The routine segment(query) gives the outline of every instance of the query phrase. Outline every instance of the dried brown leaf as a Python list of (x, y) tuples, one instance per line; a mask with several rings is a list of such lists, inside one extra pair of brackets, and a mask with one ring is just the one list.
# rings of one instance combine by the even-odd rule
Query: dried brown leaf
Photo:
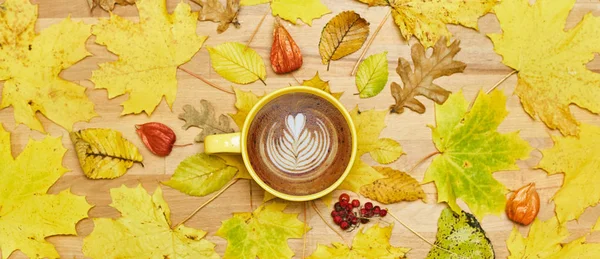
[(115, 8), (115, 4), (124, 5), (131, 5), (135, 4), (135, 0), (87, 0), (90, 8), (92, 10), (97, 6), (99, 6), (106, 11), (111, 11)]
[(183, 106), (184, 113), (179, 114), (178, 118), (187, 122), (181, 127), (186, 130), (191, 127), (197, 127), (202, 129), (202, 132), (197, 135), (195, 139), (196, 142), (203, 142), (205, 137), (209, 135), (228, 133), (234, 132), (234, 129), (230, 125), (230, 121), (229, 117), (223, 114), (216, 118), (214, 109), (211, 103), (206, 100), (201, 100), (199, 110), (197, 110), (191, 105), (187, 105)]
[(227, 0), (227, 5), (225, 6), (218, 0), (191, 0), (202, 7), (199, 11), (198, 21), (212, 21), (219, 24), (217, 31), (219, 33), (223, 33), (228, 29), (230, 24), (233, 24), (236, 28), (240, 28), (240, 24), (237, 18), (239, 12), (240, 4), (240, 0)]
[(433, 48), (433, 54), (429, 57), (426, 56), (426, 49), (419, 43), (412, 46), (411, 52), (411, 56), (414, 63), (414, 72), (411, 68), (409, 61), (403, 58), (398, 58), (398, 66), (396, 71), (401, 77), (403, 83), (403, 87), (394, 82), (391, 85), (391, 91), (392, 95), (397, 102), (390, 107), (392, 113), (402, 113), (406, 107), (418, 113), (424, 113), (426, 109), (424, 105), (414, 97), (421, 95), (439, 104), (444, 103), (451, 92), (433, 83), (435, 79), (461, 72), (466, 68), (466, 64), (452, 59), (460, 50), (458, 39), (446, 47), (446, 39), (441, 39)]
[(368, 37), (369, 31), (369, 23), (358, 14), (353, 11), (344, 11), (333, 18), (327, 23), (322, 32), (319, 47), (319, 51), (322, 59), (322, 63), (327, 65), (328, 71), (331, 60), (338, 60), (359, 50)]

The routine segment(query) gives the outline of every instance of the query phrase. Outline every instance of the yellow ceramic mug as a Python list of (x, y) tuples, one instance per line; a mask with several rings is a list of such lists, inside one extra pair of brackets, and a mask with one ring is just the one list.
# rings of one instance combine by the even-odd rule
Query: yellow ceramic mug
[[(337, 99), (325, 92), (315, 88), (303, 86), (294, 86), (277, 90), (263, 97), (259, 101), (250, 111), (242, 127), (241, 132), (229, 134), (213, 135), (205, 137), (205, 153), (241, 153), (245, 165), (253, 179), (264, 189), (275, 196), (286, 200), (297, 201), (303, 201), (317, 199), (331, 192), (341, 184), (350, 171), (355, 160), (357, 151), (357, 138), (355, 128), (349, 113)], [(350, 137), (346, 140), (352, 144), (348, 151), (344, 153), (346, 157), (348, 152), (350, 153), (348, 162), (339, 178), (328, 187), (315, 193), (310, 193), (302, 195), (289, 194), (275, 189), (265, 182), (257, 173), (253, 167), (249, 158), (248, 145), (250, 126), (259, 112), (267, 104), (279, 97), (293, 93), (306, 93), (319, 97), (334, 106), (341, 114), (345, 123), (350, 134), (341, 135), (335, 135), (341, 138)], [(327, 149), (326, 156), (330, 156), (330, 149)], [(292, 117), (291, 120), (293, 124), (295, 117)]]

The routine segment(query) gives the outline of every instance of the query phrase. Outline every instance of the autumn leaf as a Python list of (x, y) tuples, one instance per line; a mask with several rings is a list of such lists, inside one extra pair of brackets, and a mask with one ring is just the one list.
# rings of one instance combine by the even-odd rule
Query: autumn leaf
[(372, 158), (376, 161), (381, 164), (388, 164), (394, 162), (404, 153), (402, 148), (398, 142), (392, 139), (388, 138), (379, 138), (370, 148), (370, 154)]
[(235, 94), (236, 98), (235, 106), (238, 112), (234, 114), (229, 114), (232, 118), (239, 128), (242, 128), (246, 118), (249, 112), (252, 108), (263, 96), (259, 96), (255, 94), (250, 91), (245, 91), (235, 88), (234, 89)]
[(14, 251), (19, 250), (30, 258), (59, 258), (58, 254), (52, 243), (45, 240), (47, 237), (61, 235), (77, 235), (76, 226), (77, 222), (87, 217), (87, 212), (92, 206), (88, 204), (84, 196), (78, 196), (71, 193), (68, 189), (56, 194), (46, 194), (51, 186), (68, 170), (62, 166), (62, 159), (66, 151), (59, 138), (46, 137), (40, 141), (30, 140), (16, 159), (11, 154), (10, 134), (0, 125), (0, 178), (0, 238), (0, 251), (3, 259), (8, 258)]
[(263, 202), (264, 203), (265, 203), (272, 200), (277, 198), (277, 197), (267, 191), (264, 191)]
[(590, 14), (586, 15), (578, 24), (569, 30), (565, 30), (566, 20), (576, 0), (553, 1), (539, 0), (533, 5), (521, 0), (508, 0), (502, 2), (494, 9), (504, 34), (488, 34), (494, 45), (495, 51), (502, 56), (504, 64), (518, 71), (518, 81), (514, 92), (519, 97), (526, 112), (534, 118), (539, 117), (550, 129), (559, 129), (563, 135), (579, 135), (578, 122), (571, 113), (568, 105), (573, 104), (595, 113), (600, 113), (600, 74), (591, 71), (586, 67), (586, 63), (590, 62), (600, 50), (600, 17), (596, 17)]
[(426, 49), (420, 44), (414, 44), (411, 49), (412, 59), (415, 65), (414, 72), (411, 68), (409, 61), (401, 57), (398, 60), (398, 66), (395, 71), (401, 76), (403, 87), (393, 81), (391, 85), (391, 91), (396, 103), (390, 107), (392, 113), (403, 113), (406, 107), (418, 113), (424, 113), (426, 109), (424, 105), (414, 97), (423, 96), (439, 104), (441, 104), (445, 102), (450, 92), (432, 82), (440, 77), (462, 72), (466, 68), (466, 64), (462, 62), (453, 60), (454, 56), (460, 51), (459, 45), (460, 41), (454, 41), (450, 46), (446, 46), (445, 41), (439, 41), (433, 48), (433, 54), (429, 57), (426, 56)]
[(432, 130), (433, 142), (441, 154), (434, 158), (431, 164), (425, 173), (424, 183), (435, 182), (438, 194), (438, 202), (447, 202), (456, 213), (462, 211), (455, 200), (461, 198), (469, 207), (475, 216), (480, 218), (488, 214), (499, 214), (504, 212), (506, 187), (495, 179), (491, 173), (502, 170), (517, 170), (516, 160), (527, 158), (532, 149), (528, 143), (520, 138), (518, 132), (503, 134), (497, 133), (497, 128), (507, 115), (506, 107), (506, 97), (501, 91), (494, 91), (488, 95), (480, 92), (469, 111), (469, 104), (463, 95), (462, 91), (451, 95), (443, 105), (436, 104), (435, 109), (436, 126), (429, 126)]
[(379, 179), (385, 178), (385, 175), (380, 173), (372, 167), (360, 159), (356, 159), (348, 175), (347, 176), (337, 189), (344, 190), (349, 190), (356, 193), (359, 193), (362, 186), (370, 184), (374, 182)]
[(563, 137), (553, 136), (554, 145), (551, 149), (542, 150), (543, 157), (537, 167), (543, 169), (550, 175), (564, 173), (564, 179), (563, 184), (553, 197), (557, 217), (560, 222), (566, 222), (578, 218), (584, 212), (587, 207), (596, 206), (600, 201), (600, 190), (598, 190), (597, 185), (600, 181), (600, 177), (597, 173), (600, 166), (600, 128), (598, 127), (586, 124), (581, 124), (579, 137), (571, 136)]
[(214, 155), (210, 155), (203, 153), (198, 153), (184, 159), (177, 167), (171, 178), (163, 183), (168, 186), (189, 195), (196, 196), (204, 196), (214, 192), (220, 189), (230, 181), (235, 176), (238, 171), (236, 167), (228, 165), (224, 160)]
[(336, 92), (338, 93), (331, 92), (330, 86), (329, 85), (329, 81), (323, 81), (320, 77), (318, 72), (316, 72), (315, 76), (312, 78), (308, 80), (303, 80), (302, 85), (304, 86), (308, 86), (316, 88), (326, 92), (330, 94), (337, 99), (340, 99), (343, 94), (343, 92)]
[(271, 3), (271, 8), (273, 16), (277, 16), (296, 25), (298, 18), (310, 26), (312, 25), (312, 20), (320, 17), (331, 12), (320, 0), (245, 0), (241, 0), (240, 5), (247, 6), (256, 5), (266, 3)]
[(529, 229), (529, 233), (526, 238), (522, 236), (516, 227), (513, 229), (509, 238), (506, 242), (507, 247), (510, 253), (509, 259), (532, 258), (548, 259), (575, 258), (593, 258), (600, 254), (600, 244), (594, 243), (585, 243), (586, 237), (580, 237), (566, 244), (561, 243), (570, 236), (569, 232), (564, 224), (560, 224), (557, 218), (553, 217), (545, 221), (540, 221), (537, 217)]
[(111, 179), (119, 177), (125, 174), (128, 169), (135, 163), (141, 163), (143, 159), (136, 146), (124, 138), (120, 132), (109, 129), (91, 128), (69, 133), (70, 137), (74, 145), (77, 156), (84, 174), (91, 179)]
[(344, 244), (336, 242), (333, 243), (329, 246), (319, 244), (317, 248), (307, 259), (332, 259), (337, 258), (341, 259), (382, 258), (406, 258), (406, 253), (410, 250), (409, 248), (397, 247), (392, 246), (389, 242), (391, 235), (392, 237), (393, 224), (386, 227), (380, 227), (379, 224), (376, 224), (365, 231), (364, 229), (359, 230), (353, 240), (351, 248)]
[(1, 91), (0, 110), (12, 106), (16, 124), (24, 124), (31, 129), (44, 132), (44, 128), (35, 115), (38, 111), (55, 123), (70, 131), (74, 123), (80, 121), (88, 121), (97, 115), (94, 110), (94, 105), (85, 94), (85, 88), (80, 85), (64, 80), (59, 75), (61, 71), (70, 67), (87, 56), (91, 55), (85, 48), (85, 43), (90, 34), (90, 26), (80, 22), (77, 23), (68, 18), (43, 30), (40, 34), (36, 34), (35, 27), (38, 14), (36, 5), (31, 5), (29, 1), (19, 0), (6, 0), (0, 6), (2, 12), (0, 18), (1, 23), (0, 28), (0, 81), (5, 81)]
[(177, 89), (176, 71), (178, 66), (187, 62), (199, 50), (206, 38), (196, 35), (197, 13), (192, 13), (189, 5), (185, 3), (179, 3), (172, 14), (167, 13), (165, 0), (137, 0), (136, 5), (139, 12), (139, 22), (135, 23), (111, 13), (109, 19), (102, 19), (92, 27), (92, 32), (96, 37), (96, 43), (107, 46), (108, 50), (118, 55), (119, 60), (101, 64), (99, 69), (94, 71), (90, 80), (95, 83), (97, 89), (107, 89), (109, 99), (128, 93), (130, 98), (122, 103), (123, 108), (122, 115), (146, 112), (149, 116), (161, 101), (164, 96), (170, 108), (175, 100)]
[(251, 213), (234, 213), (233, 217), (224, 221), (216, 234), (221, 237), (227, 240), (227, 249), (226, 247), (224, 258), (260, 258), (264, 259), (273, 258), (291, 258), (294, 254), (287, 244), (287, 239), (292, 238), (301, 238), (310, 228), (297, 219), (298, 214), (283, 213), (287, 204), (274, 202), (267, 205), (262, 205)]
[(235, 178), (246, 179), (247, 179), (251, 180), (252, 178), (249, 173), (246, 167), (242, 158), (241, 154), (231, 154), (223, 153), (221, 154), (214, 154), (218, 157), (224, 160), (227, 165), (237, 168), (238, 170), (237, 175), (236, 173)]
[(248, 84), (260, 79), (265, 84), (264, 80), (266, 79), (266, 69), (263, 61), (257, 52), (243, 44), (235, 42), (228, 42), (212, 47), (207, 47), (210, 55), (212, 66), (217, 73), (229, 81), (239, 84)]
[(93, 218), (95, 227), (90, 235), (84, 238), (82, 251), (86, 257), (97, 258), (208, 258), (215, 259), (220, 257), (214, 250), (215, 245), (211, 242), (204, 239), (206, 232), (201, 230), (187, 227), (183, 225), (175, 226), (172, 230), (170, 219), (171, 212), (168, 205), (164, 199), (162, 189), (158, 186), (151, 197), (140, 184), (135, 188), (129, 188), (124, 185), (118, 188), (114, 188), (109, 191), (113, 202), (109, 205), (119, 211), (121, 216), (115, 219), (111, 218)]
[(321, 56), (323, 64), (327, 64), (327, 69), (328, 71), (331, 60), (338, 60), (359, 50), (368, 37), (369, 31), (369, 23), (363, 18), (353, 11), (344, 11), (330, 20), (323, 29), (319, 45), (319, 52)]
[(454, 258), (458, 259), (467, 258), (494, 258), (495, 254), (492, 245), (485, 232), (478, 221), (472, 214), (462, 211), (458, 213), (453, 212), (451, 208), (446, 208), (441, 213), (438, 223), (438, 229), (435, 244), (429, 252), (426, 259), (449, 258)]
[(389, 167), (381, 167), (377, 166), (373, 168), (385, 176), (386, 178), (379, 179), (370, 184), (362, 186), (359, 193), (367, 198), (386, 204), (396, 203), (402, 201), (414, 201), (420, 199), (425, 200), (426, 196), (418, 181), (404, 172), (393, 169)]
[(219, 24), (217, 31), (219, 34), (224, 32), (228, 29), (230, 24), (233, 24), (236, 28), (240, 28), (240, 24), (237, 18), (240, 7), (240, 0), (227, 0), (227, 4), (225, 8), (219, 0), (191, 0), (202, 7), (199, 12), (198, 21), (212, 21)]
[(179, 114), (178, 118), (185, 121), (185, 124), (181, 127), (186, 130), (193, 126), (202, 129), (202, 132), (195, 137), (195, 142), (204, 142), (204, 138), (209, 135), (228, 133), (234, 132), (234, 129), (230, 125), (230, 119), (226, 115), (222, 114), (216, 120), (214, 108), (211, 103), (204, 99), (200, 101), (200, 111), (196, 110), (192, 105), (183, 105), (183, 113)]
[(124, 5), (131, 5), (135, 4), (135, 0), (87, 0), (87, 1), (91, 11), (92, 10), (97, 6), (99, 6), (106, 11), (111, 11), (115, 8), (115, 4)]
[(383, 53), (371, 55), (360, 64), (355, 79), (360, 98), (367, 98), (374, 97), (382, 91), (388, 80), (388, 70), (387, 51), (383, 52)]

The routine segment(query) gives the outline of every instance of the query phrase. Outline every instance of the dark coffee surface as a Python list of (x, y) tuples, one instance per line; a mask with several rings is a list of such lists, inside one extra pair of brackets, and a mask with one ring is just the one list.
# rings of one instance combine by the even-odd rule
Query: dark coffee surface
[(342, 175), (350, 160), (352, 146), (350, 129), (342, 113), (333, 105), (321, 97), (307, 93), (291, 93), (277, 97), (265, 105), (257, 114), (250, 126), (247, 141), (247, 149), (250, 162), (254, 170), (263, 181), (277, 191), (292, 195), (307, 195), (319, 192), (332, 185)]

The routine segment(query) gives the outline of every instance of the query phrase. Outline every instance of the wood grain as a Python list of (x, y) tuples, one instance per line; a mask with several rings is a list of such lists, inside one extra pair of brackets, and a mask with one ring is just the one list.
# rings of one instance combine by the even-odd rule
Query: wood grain
[[(180, 129), (184, 122), (176, 119), (185, 104), (199, 105), (200, 99), (211, 100), (219, 114), (234, 112), (234, 96), (215, 89), (180, 71), (177, 99), (171, 111), (163, 100), (152, 116), (140, 115), (120, 116), (125, 95), (108, 101), (106, 90), (95, 90), (89, 79), (98, 63), (117, 59), (106, 48), (95, 44), (93, 35), (86, 45), (93, 55), (61, 73), (62, 77), (88, 87), (86, 93), (96, 105), (96, 111), (101, 115), (88, 123), (77, 123), (74, 128), (103, 127), (117, 129), (142, 150), (145, 167), (136, 165), (123, 177), (113, 180), (88, 180), (83, 176), (67, 132), (40, 115), (43, 124), (50, 136), (61, 136), (64, 146), (69, 148), (62, 164), (71, 170), (52, 187), (51, 194), (70, 187), (75, 194), (87, 196), (88, 201), (95, 206), (89, 213), (90, 217), (118, 217), (119, 213), (110, 207), (109, 189), (123, 185), (131, 187), (141, 183), (150, 193), (174, 171), (179, 162), (188, 156), (202, 150), (201, 144), (176, 149), (166, 158), (157, 158), (145, 149), (134, 131), (134, 124), (160, 120), (177, 131), (178, 143), (191, 143), (199, 130), (194, 128), (187, 131)], [(293, 75), (299, 79), (309, 79), (318, 71), (323, 79), (329, 80), (333, 91), (346, 91), (341, 100), (349, 110), (357, 105), (362, 109), (386, 109), (394, 101), (387, 88), (376, 98), (360, 99), (352, 94), (357, 91), (350, 73), (360, 51), (331, 64), (330, 72), (320, 61), (318, 46), (321, 29), (334, 15), (344, 10), (354, 10), (370, 22), (373, 32), (388, 10), (383, 7), (370, 7), (352, 0), (322, 0), (333, 12), (313, 22), (313, 26), (284, 24), (303, 52), (304, 66)], [(462, 50), (455, 58), (468, 64), (464, 73), (442, 78), (435, 82), (452, 91), (463, 90), (467, 98), (473, 99), (480, 89), (486, 90), (511, 71), (501, 63), (501, 57), (493, 51), (493, 46), (486, 34), (501, 31), (495, 16), (490, 14), (480, 19), (478, 31), (456, 26), (448, 26), (456, 38), (460, 39)], [(408, 111), (400, 115), (391, 115), (386, 118), (387, 127), (382, 135), (399, 141), (407, 154), (390, 166), (407, 171), (414, 163), (435, 150), (427, 124), (434, 124), (433, 105), (429, 100), (424, 100), (428, 112), (421, 115)], [(257, 207), (262, 201), (263, 191), (255, 184), (242, 179), (189, 221), (187, 225), (208, 231), (208, 239), (216, 243), (217, 252), (222, 255), (226, 247), (226, 241), (214, 235), (222, 221), (230, 217), (232, 212), (248, 211)], [(536, 181), (542, 201), (540, 219), (547, 219), (553, 215), (554, 206), (550, 199), (562, 183), (563, 177), (559, 175), (548, 176), (544, 171), (533, 169), (541, 157), (540, 151), (533, 151), (529, 160), (519, 162), (520, 171), (494, 173), (495, 177), (510, 189), (515, 189), (531, 181)], [(549, 135), (560, 133), (546, 129), (543, 123), (534, 120), (524, 112), (517, 97), (512, 95), (516, 82), (515, 75), (498, 87), (509, 96), (507, 107), (510, 113), (500, 128), (500, 132), (520, 131), (520, 135), (535, 148), (547, 148), (553, 145)], [(435, 186), (427, 183), (424, 187), (429, 202), (415, 202), (395, 204), (387, 207), (397, 216), (432, 242), (435, 238), (437, 219), (444, 205), (436, 203)], [(39, 19), (36, 26), (38, 31), (58, 22), (69, 14), (73, 19), (93, 23), (109, 15), (98, 8), (90, 13), (86, 0), (34, 0), (39, 6)], [(205, 45), (210, 46), (229, 41), (246, 42), (263, 14), (268, 11), (268, 5), (241, 8), (239, 19), (242, 24), (240, 29), (231, 28), (221, 35), (216, 33), (216, 23), (204, 22), (198, 24), (198, 33), (210, 36)], [(390, 81), (401, 82), (395, 71), (398, 57), (410, 58), (410, 45), (416, 41), (405, 42), (389, 18), (366, 55), (388, 51)], [(308, 205), (307, 222), (312, 228), (307, 237), (306, 251), (303, 251), (303, 240), (297, 239), (288, 242), (299, 258), (312, 252), (318, 244), (341, 240), (322, 221)], [(484, 217), (482, 224), (493, 244), (498, 258), (505, 258), (508, 254), (505, 242), (513, 226), (504, 215)], [(83, 238), (91, 232), (93, 224), (89, 218), (78, 223), (78, 236), (60, 236), (48, 238), (64, 258), (83, 258), (81, 247)], [(44, 136), (21, 125), (15, 126), (12, 107), (0, 110), (0, 121), (11, 134), (13, 156), (19, 155), (30, 138), (40, 139)], [(165, 197), (171, 208), (173, 222), (179, 222), (209, 197), (190, 197), (164, 186)], [(430, 247), (397, 223), (391, 241), (393, 245), (412, 248), (408, 255), (412, 258), (424, 258)], [(204, 47), (185, 67), (222, 86), (231, 86), (211, 69), (207, 52)], [(269, 14), (250, 47), (259, 52), (269, 68), (268, 57), (271, 44), (274, 18)], [(258, 82), (240, 88), (258, 93), (270, 91), (296, 83), (291, 75), (278, 76), (268, 68), (267, 87)], [(590, 208), (576, 221), (567, 223), (573, 239), (587, 233), (600, 214), (600, 208)], [(594, 0), (579, 0), (568, 19), (567, 28), (572, 28), (588, 11), (600, 16), (600, 4)], [(578, 120), (600, 126), (600, 117), (572, 106)], [(134, 6), (116, 8), (114, 13), (135, 20), (138, 13)], [(299, 218), (303, 220), (304, 203), (291, 204), (288, 211), (300, 213)], [(411, 173), (416, 179), (422, 180), (429, 161)], [(594, 71), (600, 72), (600, 60), (596, 59), (587, 66)], [(171, 12), (179, 0), (168, 0), (168, 7)], [(600, 235), (590, 235), (589, 242), (600, 242)], [(356, 232), (343, 234), (349, 243)], [(11, 258), (25, 258), (21, 252), (15, 252)], [(329, 212), (321, 202), (316, 202), (324, 213)], [(526, 233), (527, 227), (520, 227), (521, 233)], [(375, 164), (367, 154), (366, 161)], [(389, 217), (383, 221), (393, 223)]]

